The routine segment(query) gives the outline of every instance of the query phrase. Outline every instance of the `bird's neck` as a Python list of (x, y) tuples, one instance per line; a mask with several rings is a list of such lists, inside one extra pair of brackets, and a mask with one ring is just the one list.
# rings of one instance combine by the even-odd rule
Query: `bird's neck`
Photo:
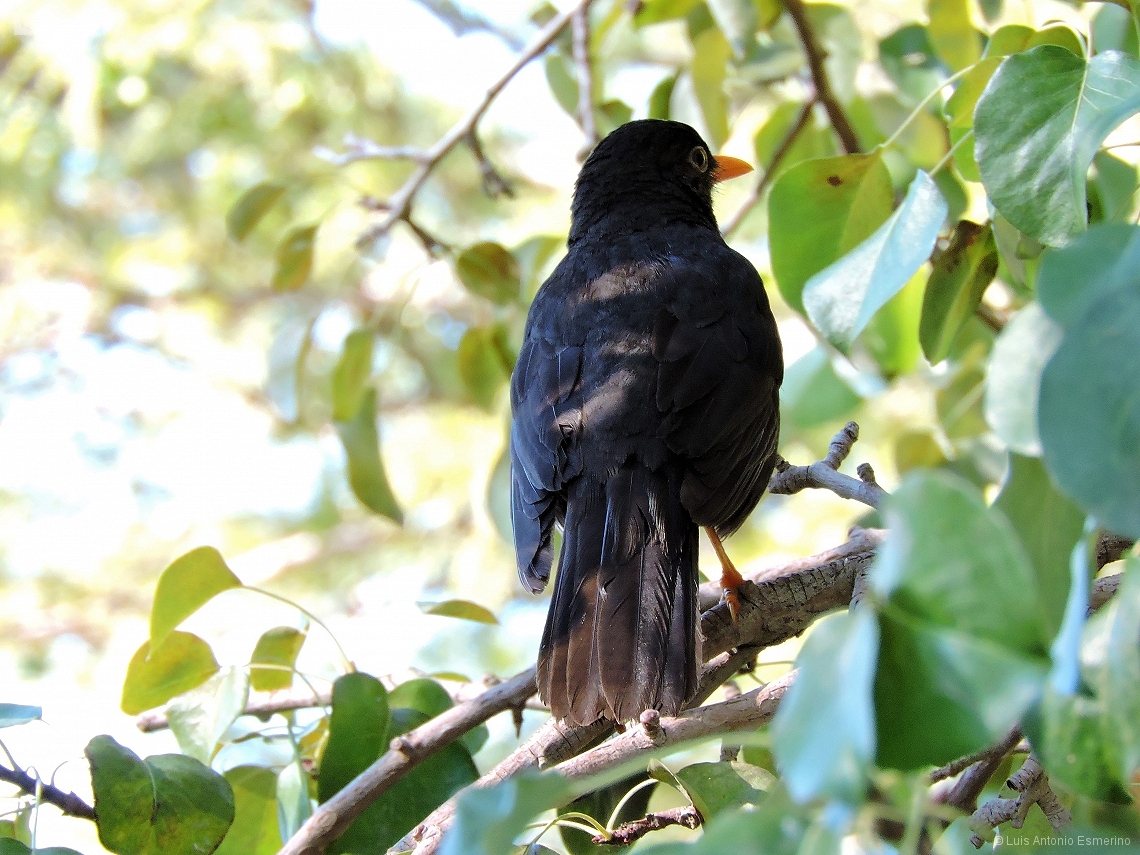
[[(710, 204), (703, 204), (688, 193), (670, 188), (658, 189), (648, 194), (644, 188), (608, 187), (592, 193), (590, 189), (579, 186), (572, 210), (572, 222), (568, 242), (570, 246), (585, 238), (657, 230), (680, 222), (717, 231), (717, 224)], [(590, 198), (590, 205), (581, 204), (580, 199)]]

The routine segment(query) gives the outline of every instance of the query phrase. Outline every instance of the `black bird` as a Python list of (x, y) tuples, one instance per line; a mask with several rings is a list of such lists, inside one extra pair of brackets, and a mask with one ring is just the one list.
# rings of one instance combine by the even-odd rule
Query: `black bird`
[(581, 168), (575, 190), (567, 254), (538, 292), (531, 308), (511, 387), (512, 518), (519, 575), (530, 592), (541, 592), (550, 577), (555, 525), (564, 528), (557, 578), (538, 657), (538, 690), (556, 718), (583, 725), (602, 717), (624, 722), (651, 708), (675, 715), (696, 692), (700, 642), (697, 597), (698, 526), (706, 526), (725, 567), (727, 588), (739, 582), (718, 541), (740, 527), (764, 493), (774, 466), (779, 428), (778, 393), (784, 370), (778, 332), (761, 279), (748, 261), (726, 245), (718, 230), (711, 203), (713, 184), (751, 169), (741, 160), (714, 156), (692, 127), (672, 121), (644, 120), (623, 125), (600, 143)]

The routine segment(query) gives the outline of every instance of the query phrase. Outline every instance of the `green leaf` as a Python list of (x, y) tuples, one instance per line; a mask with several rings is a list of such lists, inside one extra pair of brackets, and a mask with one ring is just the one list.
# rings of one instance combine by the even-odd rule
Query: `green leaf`
[(460, 376), (468, 392), (479, 406), (488, 411), (493, 411), (498, 392), (508, 383), (516, 359), (507, 339), (509, 333), (504, 325), (496, 324), (488, 327), (473, 327), (467, 330), (460, 341), (457, 352)]
[(706, 821), (726, 810), (747, 804), (758, 805), (768, 790), (772, 788), (776, 780), (772, 773), (759, 767), (739, 762), (720, 762), (716, 763), (694, 763), (678, 771), (677, 776), (684, 786), (694, 805)]
[(988, 508), (978, 490), (960, 478), (945, 472), (917, 470), (906, 477), (890, 498), (885, 513), (892, 535), (880, 550), (868, 578), (878, 597), (889, 600), (892, 608), (922, 624), (956, 630), (1029, 657), (1044, 658), (1049, 639), (1043, 628), (1040, 605), (1036, 599), (1034, 571), (1007, 519)]
[(780, 390), (780, 409), (782, 426), (785, 430), (790, 427), (806, 429), (838, 421), (847, 416), (862, 400), (834, 370), (828, 353), (823, 347), (816, 347), (787, 368)]
[(294, 836), (300, 828), (313, 814), (313, 805), (310, 797), (309, 778), (299, 758), (287, 766), (278, 774), (276, 787), (277, 817), (279, 836), (282, 840), (288, 840)]
[(881, 766), (909, 771), (932, 765), (940, 765), (999, 741), (1039, 697), (1049, 669), (1043, 659), (1030, 657), (972, 633), (915, 619), (888, 605), (880, 616), (880, 654), (875, 679), (875, 711), (878, 733), (876, 762)]
[(19, 725), (42, 718), (42, 707), (4, 703), (0, 703), (0, 728), (9, 727)]
[(1107, 759), (1121, 781), (1131, 781), (1140, 767), (1140, 647), (1136, 642), (1140, 635), (1140, 560), (1128, 558), (1123, 580), (1115, 596), (1101, 612), (1091, 618), (1086, 629), (1083, 651), (1091, 652), (1096, 661), (1092, 665), (1086, 660), (1086, 669), (1093, 671), (1092, 678), (1102, 705), (1102, 735), (1105, 742)]
[(547, 82), (559, 105), (571, 116), (577, 116), (579, 90), (578, 83), (571, 60), (560, 51), (552, 50), (546, 54), (544, 61), (544, 68)]
[(811, 277), (864, 241), (890, 216), (893, 198), (890, 176), (879, 152), (866, 155), (854, 155), (807, 161), (789, 169), (776, 180), (769, 197), (769, 236), (772, 270), (785, 301), (797, 311), (804, 312), (802, 293), (805, 285)]
[(930, 39), (936, 50), (952, 71), (957, 71), (972, 65), (981, 58), (983, 37), (972, 25), (969, 0), (929, 0), (928, 7)]
[[(280, 626), (269, 629), (259, 637), (250, 660), (250, 681), (253, 689), (260, 691), (271, 691), (291, 687), (293, 680), (293, 669), (300, 651), (307, 637), (306, 633), (292, 627)], [(272, 668), (256, 667), (260, 665), (276, 666)]]
[(460, 254), (456, 262), (457, 274), (465, 287), (471, 292), (501, 306), (517, 301), (520, 293), (520, 269), (517, 259), (501, 245), (491, 242), (484, 242), (473, 245)]
[(359, 329), (351, 332), (345, 339), (341, 354), (333, 373), (331, 386), (332, 416), (335, 421), (348, 421), (359, 411), (372, 373), (373, 353), (373, 336), (370, 330)]
[(1140, 226), (1121, 224), (1100, 224), (1091, 228), (1062, 249), (1046, 251), (1042, 257), (1037, 279), (1038, 300), (1051, 317), (1066, 328), (1078, 320), (1096, 300), (1112, 290), (1134, 287), (1140, 279)]
[(963, 219), (956, 226), (946, 249), (937, 253), (933, 260), (933, 269), (925, 289), (919, 333), (923, 351), (932, 364), (942, 361), (949, 355), (952, 343), (968, 319), (975, 313), (985, 290), (993, 279), (998, 267), (998, 254), (992, 231), (988, 224), (980, 225)]
[(1129, 287), (1109, 290), (1092, 303), (1066, 330), (1063, 340), (1046, 366), (1041, 380), (1038, 423), (1045, 462), (1061, 488), (1105, 527), (1118, 534), (1140, 537), (1140, 410), (1136, 393), (1136, 379), (1140, 374), (1140, 277)]
[(760, 26), (760, 8), (751, 0), (705, 0), (714, 20), (731, 47), (736, 59), (742, 59), (754, 42), (756, 34)]
[(1046, 244), (1062, 244), (1086, 229), (1086, 174), (1093, 157), (1107, 135), (1127, 118), (1140, 110), (1140, 61), (1116, 51), (1099, 54), (1088, 61), (1060, 46), (1043, 45), (1005, 59), (979, 100), (975, 114), (976, 154), (983, 183), (993, 205), (1020, 231)]
[(727, 66), (732, 53), (732, 48), (719, 29), (709, 28), (693, 40), (693, 58), (689, 68), (696, 97), (705, 121), (709, 142), (713, 149), (719, 149), (728, 137), (728, 100), (724, 88)]
[(177, 559), (162, 572), (156, 587), (150, 622), (150, 643), (156, 650), (174, 629), (213, 597), (225, 590), (242, 587), (242, 583), (227, 565), (218, 550), (212, 547), (200, 547), (189, 552)]
[[(421, 678), (407, 681), (396, 687), (388, 694), (389, 704), (392, 709), (401, 708), (413, 709), (430, 719), (449, 709), (453, 706), (452, 698), (444, 688), (433, 679)], [(486, 725), (480, 725), (466, 733), (458, 740), (473, 756), (482, 747), (489, 735)]]
[(1136, 192), (1140, 185), (1140, 175), (1135, 165), (1112, 155), (1108, 151), (1100, 150), (1093, 158), (1094, 173), (1092, 183), (1094, 193), (1090, 195), (1090, 222), (1106, 222), (1130, 219)]
[(524, 773), (489, 787), (468, 789), (460, 796), (456, 809), (454, 822), (439, 848), (440, 855), (499, 855), (512, 851), (515, 838), (535, 816), (551, 808), (570, 792), (570, 783), (559, 776)]
[(182, 752), (208, 765), (212, 760), (218, 745), (229, 728), (244, 711), (249, 696), (249, 680), (245, 669), (231, 666), (224, 669), (201, 686), (181, 695), (168, 706), (167, 715), (171, 731), (175, 736)]
[(648, 118), (655, 119), (669, 119), (671, 115), (671, 99), (677, 80), (677, 74), (672, 74), (661, 80), (655, 87), (650, 96), (648, 107)]
[(233, 791), (226, 780), (193, 758), (173, 754), (150, 756), (145, 761), (107, 736), (96, 736), (84, 750), (90, 765), (100, 841), (107, 849), (120, 855), (195, 855), (215, 852), (234, 819), (235, 804)]
[(234, 821), (215, 855), (274, 855), (282, 845), (277, 818), (276, 798), (277, 776), (271, 769), (258, 766), (240, 766), (226, 771), (224, 777), (230, 785), (234, 795)]
[(988, 431), (982, 405), (985, 387), (985, 375), (980, 364), (968, 360), (953, 376), (949, 384), (936, 393), (937, 416), (949, 440), (959, 440), (980, 436)]
[(1102, 730), (1103, 701), (1080, 695), (1063, 696), (1050, 691), (1022, 724), (1036, 755), (1052, 781), (1059, 782), (1077, 793), (1104, 802), (1126, 804), (1131, 803), (1131, 797), (1109, 762)]
[(887, 379), (911, 372), (917, 364), (921, 351), (919, 335), (923, 296), (927, 278), (926, 268), (920, 268), (910, 279), (871, 319), (861, 336), (861, 340), (882, 371)]
[(75, 850), (65, 847), (53, 847), (30, 849), (23, 843), (13, 838), (0, 838), (0, 855), (82, 855)]
[(878, 644), (878, 630), (874, 616), (868, 609), (826, 616), (814, 625), (797, 657), (798, 676), (783, 699), (773, 722), (774, 751), (781, 770), (783, 782), (795, 800), (801, 803), (824, 793), (850, 802), (860, 798), (865, 786), (865, 768), (875, 753), (875, 728), (872, 693)]
[(1070, 586), (1069, 556), (1081, 536), (1085, 514), (1055, 488), (1040, 460), (1012, 452), (1008, 476), (993, 506), (1008, 519), (1032, 563), (1036, 577), (1035, 589), (1041, 604), (1041, 612), (1046, 635), (1051, 638), (1059, 631), (1064, 614)]
[(617, 128), (627, 123), (632, 119), (633, 113), (632, 108), (619, 99), (611, 99), (595, 106), (595, 113), (596, 123), (600, 134), (604, 136), (610, 133)]
[(179, 631), (168, 634), (162, 644), (152, 651), (150, 642), (144, 642), (129, 663), (121, 697), (121, 709), (129, 715), (135, 715), (163, 704), (178, 695), (197, 687), (218, 672), (219, 666), (209, 645), (196, 635)]
[(1038, 302), (1028, 304), (1011, 318), (996, 339), (991, 353), (987, 372), (984, 405), (985, 419), (999, 437), (1012, 451), (1029, 456), (1040, 456), (1041, 447), (1038, 431), (1038, 391), (1042, 372), (1061, 340), (1062, 329), (1047, 316)]
[(351, 420), (336, 423), (336, 427), (347, 457), (349, 482), (355, 495), (369, 509), (398, 523), (403, 523), (402, 512), (390, 487), (380, 454), (379, 437), (375, 423), (376, 403), (376, 390), (370, 387), (364, 393), (359, 410)]
[(900, 89), (905, 103), (912, 106), (918, 103), (932, 91), (940, 88), (948, 73), (931, 40), (928, 28), (915, 24), (907, 24), (879, 43), (879, 54), (881, 67)]
[(291, 291), (299, 289), (308, 279), (312, 269), (315, 238), (319, 224), (292, 228), (280, 242), (276, 251), (276, 264), (271, 283), (274, 291)]
[(683, 18), (699, 4), (701, 0), (649, 0), (639, 5), (633, 17), (633, 24), (637, 28), (661, 22)]
[(914, 469), (922, 467), (934, 468), (946, 465), (947, 459), (932, 430), (928, 429), (911, 429), (901, 432), (895, 443), (895, 465), (900, 474), (904, 474)]
[[(384, 853), (433, 810), (456, 793), (476, 780), (479, 774), (468, 752), (461, 743), (453, 743), (420, 763), (412, 772), (398, 781), (358, 819), (329, 850), (334, 853)], [(386, 739), (390, 740), (423, 724), (429, 719), (421, 713), (410, 709), (393, 709), (390, 726)]]
[(226, 225), (229, 236), (240, 243), (258, 224), (284, 193), (286, 188), (282, 185), (270, 182), (263, 182), (253, 186), (243, 193), (226, 214)]
[(803, 304), (812, 323), (835, 344), (843, 347), (852, 343), (878, 310), (900, 291), (928, 258), (947, 213), (946, 202), (926, 172), (918, 171), (902, 204), (876, 232), (843, 257), (812, 277), (803, 288)]
[(497, 625), (499, 622), (493, 613), (485, 607), (469, 601), (460, 599), (454, 599), (435, 603), (427, 602), (420, 602), (416, 604), (421, 610), (425, 614), (457, 618), (481, 623)]
[(977, 102), (1001, 62), (1001, 56), (994, 56), (981, 61), (959, 81), (952, 95), (947, 101), (944, 109), (951, 146), (957, 146), (953, 156), (955, 164), (961, 176), (971, 181), (980, 181), (981, 177), (975, 158), (974, 113)]
[(318, 783), (318, 799), (322, 804), (342, 789), (381, 755), (388, 747), (387, 735), (390, 721), (387, 693), (381, 683), (372, 676), (361, 673), (349, 673), (337, 679), (332, 689), (332, 710), (329, 723), (329, 740), (323, 756)]
[[(603, 826), (607, 824), (620, 801), (636, 786), (649, 779), (647, 774), (641, 772), (603, 787), (593, 789), (566, 805), (557, 809), (560, 817), (573, 813), (586, 814)], [(560, 827), (559, 832), (565, 846), (570, 855), (603, 855), (607, 852), (627, 851), (628, 847), (617, 847), (607, 844), (593, 844), (591, 835), (574, 828)], [(656, 783), (641, 788), (628, 799), (615, 819), (615, 826), (625, 822), (643, 818), (648, 810), (648, 803), (656, 789)]]

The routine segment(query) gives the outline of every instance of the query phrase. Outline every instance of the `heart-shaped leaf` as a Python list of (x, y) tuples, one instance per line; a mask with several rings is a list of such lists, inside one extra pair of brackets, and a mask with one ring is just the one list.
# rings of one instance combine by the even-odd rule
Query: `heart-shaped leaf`
[(168, 634), (160, 646), (152, 648), (149, 642), (144, 642), (129, 663), (122, 693), (121, 708), (126, 714), (135, 715), (161, 705), (176, 696), (197, 687), (218, 672), (219, 666), (209, 645), (199, 637), (190, 633), (175, 631)]
[(215, 596), (225, 590), (242, 587), (242, 583), (230, 569), (217, 549), (208, 546), (195, 549), (178, 558), (163, 571), (157, 584), (151, 612), (150, 631), (150, 643), (156, 650), (177, 626)]

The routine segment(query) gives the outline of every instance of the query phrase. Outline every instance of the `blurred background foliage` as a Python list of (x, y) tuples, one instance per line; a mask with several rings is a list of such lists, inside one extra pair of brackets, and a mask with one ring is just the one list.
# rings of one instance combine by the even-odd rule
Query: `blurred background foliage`
[[(416, 162), (343, 156), (356, 136), (383, 145), (429, 148), (474, 103), (554, 10), (525, 0), (465, 7), (441, 0), (353, 3), (346, 0), (67, 0), (0, 3), (0, 676), (7, 700), (43, 704), (50, 727), (19, 736), (41, 766), (69, 760), (95, 731), (155, 754), (168, 736), (141, 737), (116, 707), (127, 662), (145, 638), (155, 579), (173, 558), (200, 544), (216, 545), (241, 580), (288, 596), (323, 618), (357, 667), (375, 675), (406, 675), (409, 670), (509, 674), (532, 662), (546, 606), (516, 584), (506, 507), (506, 382), (531, 296), (561, 254), (581, 132), (570, 34), (517, 76), (478, 125), (482, 153), (461, 144), (432, 172), (407, 221), (358, 246)], [(845, 358), (820, 342), (772, 279), (767, 196), (742, 179), (717, 196), (717, 213), (768, 283), (785, 348), (782, 455), (797, 463), (820, 458), (837, 426), (853, 418), (863, 427), (855, 461), (870, 461), (887, 489), (912, 467), (946, 465), (994, 495), (1005, 473), (1006, 451), (986, 423), (984, 369), (995, 336), (993, 319), (971, 315), (931, 364), (919, 328), (929, 264), (879, 312)], [(631, 117), (668, 116), (695, 124), (715, 148), (753, 161), (761, 176), (798, 120), (804, 124), (771, 178), (805, 160), (843, 151), (811, 89), (795, 27), (776, 1), (597, 0), (592, 6), (595, 122), (602, 133)], [(1112, 4), (882, 2), (809, 5), (831, 82), (864, 151), (886, 140), (919, 108), (882, 159), (890, 177), (887, 212), (921, 169), (933, 170), (956, 142), (951, 105), (922, 101), (954, 72), (980, 60), (984, 31), (1022, 23), (1055, 44), (1091, 31), (1095, 44), (1137, 52), (1128, 11)], [(826, 493), (767, 498), (729, 547), (743, 571), (837, 545), (863, 511)], [(294, 610), (234, 590), (192, 618), (224, 664), (244, 664), (265, 627), (298, 622)], [(1092, 221), (1135, 216), (1136, 147), (1098, 153), (1089, 190)], [(1041, 244), (998, 222), (999, 270), (984, 302), (997, 315), (1021, 303)], [(990, 217), (970, 158), (935, 174), (950, 220)], [(415, 606), (455, 598), (477, 601), (498, 616), (498, 625), (454, 621)], [(297, 667), (316, 676), (335, 677), (341, 664), (326, 636), (314, 634)], [(382, 469), (351, 426), (374, 385)], [(392, 490), (366, 508), (347, 476), (353, 465)], [(953, 8), (973, 15), (965, 37)], [(500, 723), (498, 757), (510, 735)], [(850, 235), (839, 255), (867, 235)]]

